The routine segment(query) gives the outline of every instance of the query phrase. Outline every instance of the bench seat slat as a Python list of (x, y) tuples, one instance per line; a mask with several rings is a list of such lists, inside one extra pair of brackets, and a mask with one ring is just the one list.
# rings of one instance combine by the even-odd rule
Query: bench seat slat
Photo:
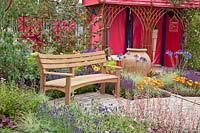
[[(71, 78), (71, 87), (72, 89), (76, 89), (82, 86), (83, 86), (96, 83), (101, 83), (101, 81), (104, 82), (107, 80), (107, 82), (116, 82), (115, 80), (119, 79), (118, 78), (116, 75), (104, 74), (94, 74), (92, 75), (88, 75), (76, 76), (73, 78)], [(46, 86), (48, 87), (52, 87), (65, 88), (66, 84), (66, 78), (60, 78), (62, 79), (58, 79), (49, 81), (46, 82)]]
[(98, 55), (96, 56), (88, 56), (83, 58), (83, 57), (76, 58), (64, 59), (66, 58), (62, 59), (41, 59), (41, 63), (44, 64), (62, 64), (71, 63), (75, 63), (85, 61), (90, 61), (94, 60), (105, 59), (105, 55)]
[(96, 52), (87, 53), (77, 54), (70, 54), (66, 55), (68, 54), (64, 55), (59, 55), (45, 54), (39, 54), (39, 58), (42, 59), (66, 59), (70, 58), (68, 59), (72, 58), (89, 56), (100, 55), (105, 55), (105, 52), (103, 51), (98, 51)]

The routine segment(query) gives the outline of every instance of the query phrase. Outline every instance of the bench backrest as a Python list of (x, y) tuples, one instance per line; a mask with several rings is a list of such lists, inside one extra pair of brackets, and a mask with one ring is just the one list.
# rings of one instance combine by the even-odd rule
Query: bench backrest
[(99, 51), (97, 52), (85, 53), (79, 54), (75, 54), (57, 55), (43, 54), (39, 54), (37, 57), (37, 62), (39, 66), (40, 64), (40, 68), (45, 69), (49, 69), (66, 68), (71, 68), (79, 66), (86, 66), (96, 64), (101, 64), (106, 62), (106, 56), (104, 51)]

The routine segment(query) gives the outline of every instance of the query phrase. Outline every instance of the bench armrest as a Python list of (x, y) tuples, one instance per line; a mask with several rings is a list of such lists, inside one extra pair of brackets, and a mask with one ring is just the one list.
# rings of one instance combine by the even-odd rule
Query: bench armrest
[(45, 75), (53, 75), (62, 76), (73, 77), (75, 75), (71, 73), (66, 73), (52, 72), (44, 72)]
[(122, 69), (122, 67), (109, 65), (104, 65), (104, 67), (110, 67), (116, 69), (120, 69), (118, 70)]

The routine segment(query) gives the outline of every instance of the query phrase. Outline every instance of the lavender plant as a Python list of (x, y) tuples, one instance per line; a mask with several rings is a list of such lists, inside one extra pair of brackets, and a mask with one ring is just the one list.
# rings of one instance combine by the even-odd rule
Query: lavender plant
[(126, 114), (122, 115), (122, 109), (116, 108), (111, 104), (108, 106), (103, 106), (92, 100), (90, 104), (90, 106), (83, 106), (83, 105), (79, 103), (75, 103), (68, 106), (64, 105), (58, 106), (56, 102), (52, 103), (54, 104), (49, 104), (45, 103), (42, 105), (38, 107), (38, 113), (35, 115), (30, 116), (38, 116), (35, 118), (38, 122), (31, 125), (35, 125), (37, 127), (30, 126), (30, 122), (26, 122), (30, 119), (28, 118), (24, 118), (22, 122), (21, 126), (24, 131), (29, 132), (33, 129), (38, 129), (33, 131), (38, 132), (44, 132), (48, 133), (51, 132), (80, 133), (86, 132), (97, 133), (117, 133), (121, 132), (132, 133), (133, 131), (134, 130), (130, 128), (130, 124), (131, 125), (135, 127), (134, 131), (139, 132), (146, 132), (146, 130), (144, 126), (139, 124), (136, 122)]

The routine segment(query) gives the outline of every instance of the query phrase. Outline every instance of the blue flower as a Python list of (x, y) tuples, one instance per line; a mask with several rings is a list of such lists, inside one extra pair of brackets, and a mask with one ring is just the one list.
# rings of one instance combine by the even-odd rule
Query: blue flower
[(192, 58), (192, 55), (191, 54), (187, 54), (186, 56), (185, 54), (185, 59), (188, 60)]
[(121, 54), (117, 54), (117, 58), (121, 59), (122, 56), (124, 56), (120, 53)]
[(173, 54), (173, 52), (169, 50), (167, 50), (166, 53), (168, 56), (172, 56)]
[(185, 57), (186, 60), (193, 58), (192, 57), (191, 53), (187, 52), (189, 51), (184, 51), (183, 53)]

